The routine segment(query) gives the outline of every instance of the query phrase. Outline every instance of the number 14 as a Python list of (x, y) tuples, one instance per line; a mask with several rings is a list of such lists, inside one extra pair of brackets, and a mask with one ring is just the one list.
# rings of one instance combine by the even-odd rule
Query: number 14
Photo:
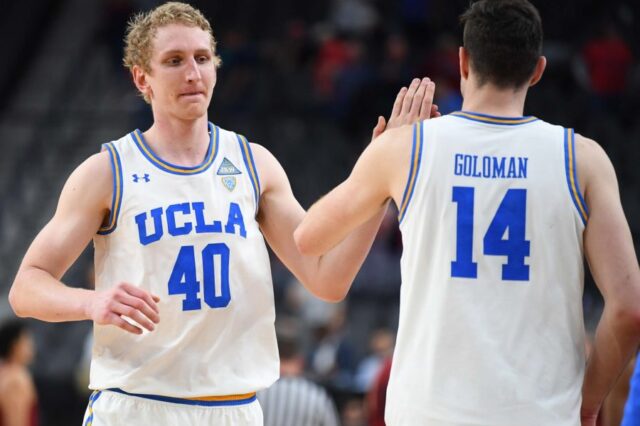
[[(502, 280), (529, 281), (529, 266), (524, 263), (525, 257), (530, 256), (530, 241), (525, 240), (526, 206), (526, 189), (509, 189), (500, 204), (483, 238), (483, 254), (497, 256), (507, 256), (507, 263), (502, 266)], [(474, 205), (475, 189), (471, 187), (453, 187), (452, 201), (458, 205), (457, 214), (456, 237), (456, 260), (451, 262), (451, 276), (463, 278), (477, 278), (477, 263), (473, 261), (473, 245)], [(504, 238), (506, 231), (508, 236)]]

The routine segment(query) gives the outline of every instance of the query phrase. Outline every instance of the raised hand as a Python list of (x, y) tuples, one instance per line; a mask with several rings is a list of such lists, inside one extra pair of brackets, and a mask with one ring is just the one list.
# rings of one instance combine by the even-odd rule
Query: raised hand
[(435, 91), (435, 83), (426, 77), (421, 80), (417, 78), (413, 80), (408, 88), (404, 87), (400, 90), (396, 98), (388, 123), (386, 122), (384, 117), (380, 116), (376, 125), (372, 133), (372, 140), (389, 128), (399, 127), (406, 124), (411, 124), (426, 119), (440, 116), (437, 105), (433, 103), (433, 99)]
[(124, 319), (123, 316), (128, 317), (144, 328), (149, 331), (153, 331), (160, 318), (157, 303), (160, 299), (156, 296), (131, 284), (125, 283), (121, 283), (110, 289), (105, 291), (96, 291), (87, 308), (89, 317), (97, 324), (104, 325), (114, 325), (128, 332), (135, 334), (142, 334), (143, 330)]

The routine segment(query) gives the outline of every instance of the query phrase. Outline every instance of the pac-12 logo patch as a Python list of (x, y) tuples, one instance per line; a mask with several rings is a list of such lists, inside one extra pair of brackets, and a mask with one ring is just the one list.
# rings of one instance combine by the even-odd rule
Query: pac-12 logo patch
[(235, 189), (236, 185), (236, 180), (235, 176), (223, 176), (221, 179), (223, 184), (229, 191), (233, 191)]
[(241, 171), (229, 160), (225, 157), (222, 162), (217, 172), (217, 175), (221, 175), (223, 176), (230, 175), (234, 175), (241, 174)]

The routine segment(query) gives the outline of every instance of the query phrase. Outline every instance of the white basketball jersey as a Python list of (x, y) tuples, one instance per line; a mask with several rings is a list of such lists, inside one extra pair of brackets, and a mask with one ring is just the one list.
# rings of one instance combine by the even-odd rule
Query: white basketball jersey
[(399, 329), (388, 393), (386, 421), (388, 425), (473, 426), (580, 426), (579, 413), (585, 360), (582, 303), (583, 281), (582, 235), (588, 211), (578, 189), (572, 131), (530, 117), (506, 118), (459, 112), (415, 125), (411, 170), (400, 210), (400, 226), (403, 238), (401, 305)]
[(105, 290), (121, 282), (131, 283), (160, 297), (160, 321), (155, 330), (138, 336), (112, 326), (95, 326), (90, 389), (119, 388), (127, 392), (187, 398), (251, 393), (269, 386), (279, 377), (279, 364), (274, 327), (275, 311), (268, 253), (256, 219), (259, 194), (259, 182), (249, 144), (243, 137), (209, 124), (211, 139), (205, 161), (196, 167), (182, 167), (167, 163), (153, 153), (139, 130), (105, 146), (111, 156), (114, 179), (113, 203), (109, 222), (94, 239), (95, 251), (96, 290)]

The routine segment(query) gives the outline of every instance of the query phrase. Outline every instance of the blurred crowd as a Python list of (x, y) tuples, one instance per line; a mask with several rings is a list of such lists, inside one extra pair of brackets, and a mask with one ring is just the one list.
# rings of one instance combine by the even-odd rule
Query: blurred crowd
[[(437, 83), (436, 102), (443, 114), (460, 109), (462, 101), (459, 91), (458, 52), (461, 36), (457, 18), (469, 1), (465, 0), (337, 0), (318, 2), (237, 0), (233, 2), (191, 1), (211, 19), (223, 62), (210, 112), (212, 122), (239, 131), (269, 148), (284, 165), (296, 194), (305, 207), (344, 177), (368, 140), (378, 115), (388, 115), (396, 92), (414, 76), (428, 76)], [(618, 172), (622, 196), (637, 246), (640, 237), (640, 121), (634, 117), (640, 109), (640, 24), (640, 13), (632, 1), (579, 1), (557, 2), (533, 0), (542, 13), (548, 69), (540, 85), (531, 91), (525, 113), (568, 127), (597, 140), (609, 154)], [(296, 322), (295, 337), (301, 359), (299, 374), (322, 386), (332, 398), (344, 426), (380, 425), (398, 315), (401, 244), (394, 210), (390, 209), (371, 251), (345, 302), (330, 305), (313, 298), (273, 255), (272, 265), (278, 322)], [(79, 424), (86, 402), (87, 369), (90, 346), (90, 326), (79, 325), (66, 334), (39, 340), (36, 326), (36, 342), (39, 352), (34, 370), (43, 425)], [(108, 47), (114, 72), (122, 75), (121, 86), (134, 90), (121, 63), (123, 34), (127, 20), (135, 10), (150, 8), (159, 2), (148, 0), (104, 0), (104, 22), (96, 42)], [(599, 315), (600, 299), (590, 279), (585, 287), (585, 316), (588, 329)], [(143, 129), (151, 122), (148, 107), (139, 99), (139, 104), (130, 126)], [(47, 369), (48, 355), (70, 358), (70, 369), (63, 374)], [(89, 287), (91, 279), (83, 276), (78, 281)]]

